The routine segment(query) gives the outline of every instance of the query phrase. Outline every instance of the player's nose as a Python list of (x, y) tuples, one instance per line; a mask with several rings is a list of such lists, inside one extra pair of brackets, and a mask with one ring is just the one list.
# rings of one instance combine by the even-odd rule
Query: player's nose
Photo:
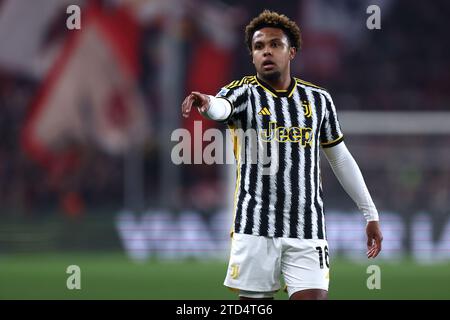
[(265, 57), (271, 55), (272, 55), (272, 53), (270, 47), (266, 47), (264, 50), (263, 55)]

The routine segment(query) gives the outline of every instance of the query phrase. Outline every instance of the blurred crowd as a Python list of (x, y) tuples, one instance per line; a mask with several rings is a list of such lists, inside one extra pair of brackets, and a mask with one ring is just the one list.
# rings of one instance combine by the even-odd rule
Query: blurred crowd
[[(0, 214), (44, 215), (49, 213), (64, 213), (72, 217), (101, 210), (117, 210), (126, 204), (126, 193), (142, 193), (143, 204), (129, 204), (144, 207), (168, 206), (190, 208), (199, 210), (214, 210), (227, 204), (228, 179), (224, 179), (223, 166), (194, 165), (179, 167), (167, 163), (170, 158), (170, 131), (180, 126), (192, 130), (192, 121), (201, 119), (197, 114), (184, 123), (179, 112), (181, 99), (193, 89), (213, 94), (230, 80), (254, 73), (243, 39), (245, 24), (266, 7), (286, 14), (298, 22), (302, 30), (303, 46), (292, 68), (296, 76), (330, 89), (339, 110), (378, 111), (448, 111), (450, 103), (450, 43), (445, 40), (449, 24), (450, 5), (446, 1), (378, 1), (381, 9), (381, 30), (367, 30), (365, 22), (367, 1), (69, 1), (82, 7), (82, 30), (69, 30), (65, 26), (67, 1), (39, 0), (42, 11), (48, 4), (49, 14), (43, 14), (48, 21), (35, 24), (40, 26), (39, 40), (23, 37), (21, 41), (35, 43), (34, 51), (24, 45), (23, 49), (31, 54), (23, 54), (12, 27), (21, 35), (22, 21), (44, 20), (26, 6), (20, 7), (23, 1), (0, 0)], [(363, 171), (380, 209), (409, 214), (423, 210), (437, 212), (437, 215), (448, 215), (450, 186), (449, 136), (370, 136), (349, 137), (348, 142)], [(113, 46), (112, 65), (118, 60), (117, 74), (125, 80), (104, 90), (100, 84), (105, 80), (88, 85), (95, 92), (109, 89), (107, 103), (99, 103), (100, 119), (85, 110), (97, 110), (97, 96), (72, 78), (73, 71), (64, 78), (56, 78), (62, 89), (45, 90), (67, 50), (77, 57), (73, 39), (91, 33), (107, 44), (102, 47), (101, 55)], [(331, 177), (330, 170), (324, 170), (327, 207), (347, 208), (337, 181)], [(103, 78), (94, 73), (112, 69), (109, 65), (97, 70), (87, 67), (90, 62), (94, 66), (99, 63), (80, 53), (81, 68), (85, 76)], [(125, 128), (133, 127), (133, 113), (144, 120), (150, 130), (136, 134)], [(64, 83), (68, 79), (81, 88), (57, 100), (57, 90), (65, 90)], [(66, 109), (51, 113), (53, 104), (39, 98), (44, 94), (55, 96), (56, 101), (62, 101)], [(86, 11), (102, 32), (90, 32), (89, 26), (83, 24)], [(126, 177), (140, 176), (143, 185), (131, 188)], [(83, 115), (78, 123), (70, 116), (73, 107)], [(32, 118), (37, 104), (49, 115), (41, 112), (42, 118)], [(98, 53), (87, 40), (84, 49), (94, 55)], [(131, 83), (134, 89), (123, 93), (118, 88)], [(39, 137), (39, 150), (47, 148), (44, 156), (36, 151), (36, 143)], [(9, 15), (20, 10), (22, 19), (14, 19)], [(118, 30), (132, 30), (121, 39)], [(204, 127), (222, 127), (204, 120)], [(140, 135), (137, 147), (129, 148)], [(137, 171), (130, 170), (130, 164), (141, 168)], [(79, 123), (90, 123), (80, 130)], [(132, 119), (123, 126), (123, 118)], [(59, 130), (62, 121), (68, 125)]]

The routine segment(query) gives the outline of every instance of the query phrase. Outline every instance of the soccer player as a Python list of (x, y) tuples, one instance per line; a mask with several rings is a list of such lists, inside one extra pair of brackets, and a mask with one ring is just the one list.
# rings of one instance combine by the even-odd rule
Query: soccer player
[[(325, 226), (319, 158), (319, 146), (323, 149), (327, 159), (340, 183), (362, 212), (367, 222), (367, 258), (375, 258), (381, 250), (382, 234), (380, 230), (378, 213), (369, 193), (357, 164), (345, 145), (333, 100), (325, 89), (291, 76), (290, 65), (301, 45), (300, 28), (287, 17), (272, 11), (265, 10), (248, 24), (245, 30), (246, 41), (257, 74), (237, 80), (222, 88), (215, 97), (194, 91), (182, 102), (182, 115), (187, 118), (193, 106), (205, 117), (225, 123), (234, 130), (254, 130), (259, 134), (237, 137), (235, 152), (237, 163), (237, 176), (231, 250), (228, 270), (224, 285), (238, 291), (241, 299), (272, 299), (274, 293), (281, 289), (280, 277), (283, 276), (290, 299), (327, 299), (329, 282), (329, 260)], [(276, 168), (268, 174), (265, 165), (261, 163), (262, 156), (258, 153), (256, 163), (249, 160), (253, 153), (264, 150), (272, 160), (270, 166)]]

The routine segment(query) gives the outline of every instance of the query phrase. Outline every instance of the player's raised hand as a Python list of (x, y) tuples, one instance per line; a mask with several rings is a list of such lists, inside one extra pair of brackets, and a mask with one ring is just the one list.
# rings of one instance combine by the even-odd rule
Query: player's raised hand
[(367, 257), (370, 258), (374, 258), (378, 255), (381, 250), (381, 245), (383, 238), (379, 225), (379, 221), (369, 221), (366, 227), (367, 241)]
[(182, 104), (182, 114), (185, 118), (189, 117), (192, 107), (197, 107), (198, 110), (202, 113), (204, 113), (208, 111), (209, 107), (209, 97), (206, 95), (199, 92), (193, 92), (185, 98)]

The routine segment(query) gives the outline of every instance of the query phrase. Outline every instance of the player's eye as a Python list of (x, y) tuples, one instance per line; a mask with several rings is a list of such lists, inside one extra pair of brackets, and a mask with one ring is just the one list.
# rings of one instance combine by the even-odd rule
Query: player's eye
[(280, 46), (280, 43), (278, 42), (272, 42), (271, 46), (274, 48), (276, 48)]

